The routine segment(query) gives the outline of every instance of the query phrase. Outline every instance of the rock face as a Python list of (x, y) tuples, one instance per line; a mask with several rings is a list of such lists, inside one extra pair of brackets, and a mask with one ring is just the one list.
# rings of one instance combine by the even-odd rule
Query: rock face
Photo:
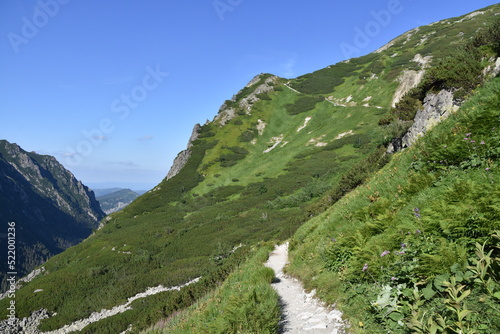
[[(249, 115), (253, 104), (254, 103), (260, 100), (258, 96), (260, 94), (266, 93), (274, 89), (274, 84), (279, 80), (278, 77), (274, 76), (267, 77), (264, 81), (257, 85), (264, 78), (264, 74), (259, 74), (252, 79), (245, 87), (245, 88), (231, 98), (232, 105), (228, 107), (227, 103), (224, 103), (219, 110), (218, 114), (213, 121), (223, 126), (229, 121), (237, 116), (237, 109), (240, 109)], [(244, 89), (254, 89), (251, 93), (237, 101), (237, 97)]]
[(424, 100), (424, 105), (422, 110), (417, 111), (414, 121), (414, 123), (402, 139), (402, 148), (409, 147), (421, 136), (438, 123), (449, 116), (454, 111), (458, 110), (458, 105), (455, 106), (452, 92), (443, 90), (438, 93), (429, 93)]
[(40, 310), (33, 312), (31, 316), (21, 319), (15, 318), (9, 323), (7, 320), (0, 322), (0, 333), (13, 334), (17, 333), (32, 334), (39, 334), (38, 327), (40, 323), (43, 319), (49, 318), (48, 312), (44, 309), (40, 309)]
[(183, 167), (184, 167), (188, 160), (191, 155), (191, 151), (190, 149), (193, 144), (192, 143), (198, 138), (200, 129), (201, 129), (201, 125), (197, 123), (194, 127), (191, 135), (188, 142), (187, 149), (180, 152), (174, 160), (173, 164), (170, 169), (166, 177), (167, 180), (173, 177), (178, 174)]
[(454, 112), (458, 110), (459, 106), (454, 103), (453, 93), (446, 90), (442, 90), (437, 93), (428, 93), (424, 100), (423, 109), (418, 110), (414, 119), (414, 123), (402, 138), (395, 138), (389, 146), (387, 152), (389, 153), (393, 153), (413, 145), (417, 139), (426, 133), (431, 128)]
[(495, 62), (492, 62), (492, 64), (486, 67), (483, 72), (483, 76), (486, 77), (495, 77), (500, 74), (500, 57), (498, 58), (497, 58)]
[(409, 70), (405, 70), (397, 80), (401, 83), (400, 84), (395, 94), (394, 98), (392, 102), (392, 107), (394, 107), (408, 91), (417, 86), (421, 81), (425, 72), (423, 70), (419, 71)]
[[(452, 113), (458, 110), (459, 105), (455, 103), (452, 91), (442, 90), (437, 93), (428, 93), (424, 100), (423, 109), (417, 111), (413, 124), (407, 132), (402, 138), (394, 138), (388, 148), (387, 153), (393, 153), (399, 151), (414, 144), (418, 137), (422, 136), (431, 128), (442, 120), (446, 118)], [(412, 88), (419, 84), (426, 70), (422, 70), (418, 72), (414, 71), (404, 71), (402, 75), (398, 78), (400, 85), (394, 97), (393, 106), (397, 103), (404, 94)], [(495, 60), (494, 58), (490, 60), (491, 64), (484, 69), (483, 74), (485, 78), (498, 76), (500, 73), (500, 57)], [(422, 68), (426, 68), (430, 61), (430, 57), (421, 57), (418, 53), (413, 60), (421, 64)]]
[(392, 103), (392, 108), (400, 101), (403, 96), (413, 88), (417, 86), (421, 82), (423, 78), (425, 73), (425, 69), (428, 67), (432, 57), (431, 56), (423, 57), (419, 54), (416, 54), (412, 61), (419, 64), (422, 69), (418, 71), (412, 70), (406, 70), (399, 76), (397, 80), (400, 84), (398, 88), (395, 93)]
[[(4, 226), (9, 222), (14, 222), (16, 230), (16, 267), (17, 277), (22, 277), (52, 256), (77, 243), (88, 236), (104, 215), (93, 193), (79, 181), (53, 157), (25, 151), (16, 144), (12, 144), (4, 140), (0, 140), (0, 204), (0, 222)], [(7, 257), (0, 259), (0, 277), (2, 281), (2, 290), (5, 289), (5, 273), (12, 270), (7, 270)], [(4, 253), (7, 241), (7, 234), (0, 234), (0, 247)]]

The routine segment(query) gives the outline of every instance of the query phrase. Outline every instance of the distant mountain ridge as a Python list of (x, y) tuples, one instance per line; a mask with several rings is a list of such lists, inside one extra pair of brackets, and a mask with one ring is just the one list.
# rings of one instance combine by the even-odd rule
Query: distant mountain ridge
[[(16, 226), (16, 270), (19, 277), (24, 276), (37, 266), (43, 263), (50, 257), (79, 242), (85, 238), (97, 227), (100, 220), (105, 216), (96, 199), (93, 192), (78, 180), (53, 157), (48, 155), (40, 155), (33, 152), (27, 152), (18, 145), (0, 139), (0, 208), (0, 226), (6, 226), (8, 222), (14, 222)], [(4, 284), (6, 269), (6, 258), (2, 258), (0, 264), (0, 278)], [(2, 253), (6, 246), (6, 229), (3, 229), (0, 241), (0, 246)]]
[(109, 194), (113, 192), (115, 192), (123, 189), (124, 188), (113, 187), (115, 188), (97, 189), (92, 189), (96, 197), (96, 198), (102, 196)]
[(124, 208), (138, 197), (141, 195), (129, 189), (119, 189), (115, 190), (110, 188), (111, 192), (106, 192), (96, 198), (100, 204), (101, 208), (105, 214), (110, 214), (118, 211)]

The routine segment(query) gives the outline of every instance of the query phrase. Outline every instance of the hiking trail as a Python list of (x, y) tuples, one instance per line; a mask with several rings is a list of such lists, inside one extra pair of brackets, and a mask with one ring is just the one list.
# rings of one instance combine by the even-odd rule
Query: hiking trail
[(322, 334), (339, 334), (344, 333), (345, 324), (342, 319), (342, 313), (334, 308), (325, 305), (315, 297), (315, 289), (307, 294), (299, 280), (289, 277), (283, 273), (283, 269), (288, 261), (288, 242), (281, 245), (277, 245), (265, 265), (273, 269), (275, 272), (276, 281), (271, 284), (279, 295), (282, 309), (282, 318), (280, 322), (280, 329), (279, 333), (296, 334), (307, 332)]

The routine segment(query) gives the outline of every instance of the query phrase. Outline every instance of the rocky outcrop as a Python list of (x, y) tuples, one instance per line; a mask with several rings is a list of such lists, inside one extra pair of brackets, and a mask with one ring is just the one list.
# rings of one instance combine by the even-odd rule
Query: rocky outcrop
[(219, 110), (219, 111), (218, 115), (214, 118), (214, 122), (216, 122), (223, 126), (224, 125), (232, 119), (236, 117), (237, 114), (235, 109), (231, 107), (227, 107), (227, 103), (224, 103)]
[(11, 334), (38, 334), (40, 333), (37, 328), (42, 320), (49, 318), (48, 311), (44, 309), (40, 309), (40, 310), (33, 312), (31, 316), (20, 319), (16, 318), (10, 320), (5, 320), (0, 322), (0, 333)]
[(193, 129), (192, 133), (188, 141), (187, 149), (180, 152), (176, 157), (166, 177), (167, 180), (173, 177), (178, 174), (183, 167), (184, 167), (188, 160), (191, 155), (191, 151), (190, 148), (192, 147), (193, 143), (199, 136), (199, 132), (201, 128), (201, 124), (196, 124)]
[(387, 152), (392, 153), (408, 147), (414, 144), (416, 140), (437, 124), (448, 117), (452, 113), (458, 110), (459, 106), (454, 101), (453, 93), (446, 90), (442, 90), (436, 94), (431, 92), (427, 94), (424, 100), (423, 109), (418, 110), (414, 119), (414, 123), (402, 138), (395, 138), (389, 146)]
[(483, 72), (483, 76), (486, 78), (491, 77), (495, 77), (500, 74), (500, 56), (499, 59), (498, 57), (494, 63), (492, 59), (492, 64), (486, 67)]
[[(4, 140), (0, 140), (0, 204), (0, 221), (7, 222), (14, 222), (16, 226), (17, 261), (16, 266), (17, 276), (22, 277), (54, 255), (88, 237), (104, 215), (92, 191), (78, 180), (53, 157), (32, 152), (27, 152), (17, 145)], [(0, 278), (4, 290), (7, 268), (6, 259), (0, 259)], [(3, 252), (6, 239), (0, 237), (0, 246)]]
[[(260, 94), (269, 92), (273, 90), (275, 85), (280, 79), (276, 76), (269, 76), (259, 85), (257, 85), (263, 78), (265, 74), (259, 74), (252, 79), (245, 87), (245, 88), (232, 97), (230, 106), (225, 102), (219, 109), (218, 115), (214, 118), (213, 122), (217, 123), (223, 126), (229, 121), (237, 116), (237, 109), (242, 109), (245, 113), (250, 114), (252, 106), (254, 103), (260, 100), (258, 96)], [(238, 100), (238, 96), (243, 90), (252, 88), (254, 85), (253, 91), (246, 96), (242, 97)]]
[[(269, 92), (274, 89), (274, 84), (278, 81), (278, 77), (274, 76), (270, 76), (261, 84), (254, 89), (252, 93), (245, 97), (239, 102), (239, 106), (245, 110), (245, 112), (250, 113), (252, 105), (256, 102), (260, 100), (258, 96), (260, 94)], [(262, 74), (260, 74), (253, 79), (247, 84), (246, 89), (254, 85), (260, 81)]]
[(413, 124), (408, 131), (402, 138), (402, 146), (403, 148), (411, 146), (417, 139), (419, 137), (423, 135), (430, 129), (457, 110), (459, 106), (454, 103), (453, 93), (447, 90), (443, 90), (438, 93), (428, 93), (424, 101), (423, 109), (417, 111)]
[(428, 65), (431, 60), (431, 56), (423, 57), (419, 54), (418, 54), (411, 60), (417, 63), (421, 66), (421, 70), (417, 71), (413, 70), (407, 70), (403, 71), (401, 75), (396, 79), (400, 84), (397, 89), (394, 96), (392, 103), (393, 108), (401, 99), (404, 95), (419, 84), (423, 78), (426, 69)]

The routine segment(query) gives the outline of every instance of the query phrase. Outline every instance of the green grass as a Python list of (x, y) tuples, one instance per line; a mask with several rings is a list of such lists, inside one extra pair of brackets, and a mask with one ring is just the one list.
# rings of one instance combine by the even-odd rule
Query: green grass
[(274, 246), (268, 245), (260, 247), (250, 260), (233, 272), (222, 285), (187, 310), (160, 322), (145, 333), (244, 333), (273, 333), (277, 331), (280, 314), (278, 295), (270, 284), (274, 276), (273, 270), (263, 265)]
[[(495, 79), (484, 87), (455, 114), (437, 126), (415, 146), (397, 155), (385, 168), (378, 172), (365, 184), (349, 194), (320, 216), (303, 225), (295, 235), (290, 244), (292, 260), (288, 271), (305, 282), (307, 288), (316, 288), (320, 296), (328, 302), (337, 304), (351, 321), (353, 332), (380, 333), (384, 332), (405, 333), (425, 327), (431, 313), (447, 316), (444, 327), (454, 328), (451, 302), (452, 288), (441, 285), (443, 281), (455, 279), (454, 288), (459, 288), (471, 294), (457, 307), (473, 311), (462, 323), (483, 333), (497, 333), (500, 329), (496, 315), (500, 307), (498, 296), (500, 289), (498, 260), (491, 259), (491, 267), (485, 266), (483, 280), (474, 270), (479, 260), (486, 257), (478, 252), (478, 245), (498, 256), (498, 241), (491, 236), (500, 226), (500, 178), (498, 161), (500, 118), (500, 79)], [(464, 139), (469, 132), (470, 137), (477, 138), (476, 144)]]

